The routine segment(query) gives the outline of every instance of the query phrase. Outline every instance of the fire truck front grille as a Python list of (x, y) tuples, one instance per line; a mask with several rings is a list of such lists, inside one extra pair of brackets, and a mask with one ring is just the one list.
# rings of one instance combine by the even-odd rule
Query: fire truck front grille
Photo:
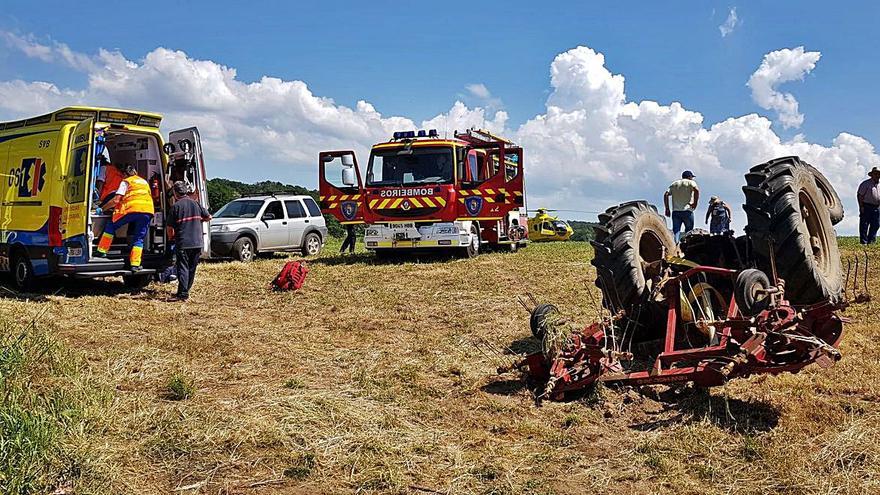
[(419, 217), (432, 214), (440, 210), (440, 208), (432, 208), (426, 207), (424, 208), (412, 208), (408, 210), (398, 209), (380, 209), (376, 210), (376, 213), (382, 216), (388, 217), (405, 218)]

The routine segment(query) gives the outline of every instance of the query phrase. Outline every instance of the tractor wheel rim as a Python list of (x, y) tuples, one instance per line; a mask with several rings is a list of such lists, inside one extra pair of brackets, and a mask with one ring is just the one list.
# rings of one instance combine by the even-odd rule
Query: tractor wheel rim
[(318, 251), (319, 247), (319, 243), (317, 239), (313, 236), (309, 238), (307, 245), (307, 249), (309, 254), (316, 254)]
[(828, 237), (819, 215), (819, 210), (810, 197), (805, 192), (801, 191), (799, 195), (799, 199), (801, 214), (801, 223), (804, 231), (807, 235), (807, 241), (811, 252), (818, 268), (823, 274), (827, 274), (830, 267)]

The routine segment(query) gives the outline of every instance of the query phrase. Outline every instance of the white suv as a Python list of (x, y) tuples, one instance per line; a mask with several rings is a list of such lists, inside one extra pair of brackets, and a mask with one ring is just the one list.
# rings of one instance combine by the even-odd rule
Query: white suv
[(211, 248), (214, 256), (223, 257), (232, 257), (245, 262), (250, 261), (259, 253), (269, 254), (278, 251), (299, 251), (305, 256), (313, 256), (319, 253), (324, 244), (327, 234), (325, 220), (316, 202), (310, 196), (286, 194), (270, 194), (265, 195), (245, 197), (231, 201), (213, 215), (211, 223)]

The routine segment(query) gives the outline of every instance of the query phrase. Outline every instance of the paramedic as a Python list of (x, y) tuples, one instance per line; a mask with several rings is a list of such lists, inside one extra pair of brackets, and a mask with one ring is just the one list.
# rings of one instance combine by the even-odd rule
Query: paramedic
[(184, 181), (176, 181), (173, 185), (172, 189), (176, 201), (170, 210), (168, 217), (168, 223), (174, 230), (175, 236), (176, 267), (178, 283), (178, 289), (174, 300), (185, 301), (189, 298), (189, 293), (194, 281), (196, 270), (203, 247), (203, 222), (210, 221), (212, 217), (206, 209), (188, 196), (189, 188)]
[(104, 155), (99, 155), (98, 160), (99, 164), (98, 175), (95, 183), (98, 196), (98, 206), (103, 209), (106, 204), (113, 198), (121, 183), (125, 178), (125, 168), (110, 162)]
[(150, 187), (146, 180), (137, 175), (137, 169), (130, 165), (125, 169), (126, 176), (119, 185), (114, 197), (108, 202), (108, 206), (114, 208), (114, 212), (110, 222), (106, 226), (104, 232), (101, 236), (95, 256), (100, 257), (105, 257), (110, 249), (116, 230), (124, 225), (129, 225), (129, 232), (133, 238), (129, 259), (130, 270), (136, 272), (141, 270), (142, 253), (145, 239), (154, 213), (154, 206)]

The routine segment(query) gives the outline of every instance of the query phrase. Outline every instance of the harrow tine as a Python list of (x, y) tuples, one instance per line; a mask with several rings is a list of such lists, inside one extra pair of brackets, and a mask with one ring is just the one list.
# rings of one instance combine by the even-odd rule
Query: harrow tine
[(846, 260), (845, 282), (844, 285), (844, 298), (847, 298), (847, 289), (849, 285), (850, 278), (852, 266), (852, 259), (848, 257)]
[(870, 292), (868, 284), (868, 274), (869, 256), (866, 248), (864, 251), (864, 275), (863, 282), (864, 292), (870, 299)]
[(856, 299), (858, 296), (858, 285), (857, 287), (859, 276), (859, 272), (860, 258), (856, 255), (854, 258), (854, 273), (852, 289), (853, 299)]

